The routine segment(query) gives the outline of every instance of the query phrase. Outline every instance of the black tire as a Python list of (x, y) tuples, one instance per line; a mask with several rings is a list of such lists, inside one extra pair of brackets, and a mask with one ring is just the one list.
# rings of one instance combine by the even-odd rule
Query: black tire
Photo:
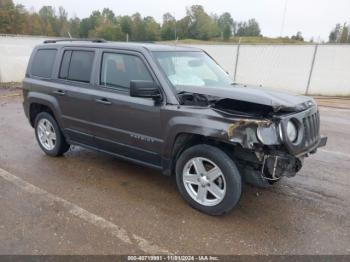
[[(55, 119), (49, 113), (45, 112), (41, 112), (36, 116), (34, 128), (35, 128), (35, 135), (38, 143), (42, 150), (48, 155), (54, 157), (60, 156), (62, 155), (69, 150), (70, 146), (66, 141)], [(56, 136), (56, 141), (53, 149), (49, 150), (43, 146), (39, 138), (38, 131), (38, 126), (39, 122), (44, 119), (50, 122), (55, 132)]]
[[(216, 147), (204, 144), (196, 145), (184, 151), (180, 156), (176, 164), (176, 179), (178, 188), (182, 196), (193, 208), (210, 215), (222, 215), (232, 210), (238, 203), (240, 199), (242, 190), (242, 178), (236, 165), (230, 157), (222, 150)], [(221, 202), (214, 206), (209, 206), (203, 205), (194, 200), (189, 194), (186, 189), (183, 180), (183, 172), (187, 162), (196, 157), (205, 158), (212, 161), (214, 163), (220, 168), (226, 182), (226, 193)]]

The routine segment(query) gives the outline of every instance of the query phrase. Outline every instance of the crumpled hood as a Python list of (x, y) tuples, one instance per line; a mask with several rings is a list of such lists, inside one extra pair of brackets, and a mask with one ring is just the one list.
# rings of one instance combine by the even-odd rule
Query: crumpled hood
[(315, 105), (315, 101), (309, 97), (297, 95), (291, 95), (284, 93), (266, 90), (260, 88), (252, 87), (247, 87), (243, 85), (234, 85), (231, 87), (224, 88), (220, 87), (207, 87), (185, 86), (177, 86), (178, 91), (183, 91), (187, 92), (212, 96), (220, 98), (225, 98), (248, 102), (258, 104), (264, 105), (272, 107), (274, 112), (283, 111), (293, 112), (297, 112), (305, 110)]

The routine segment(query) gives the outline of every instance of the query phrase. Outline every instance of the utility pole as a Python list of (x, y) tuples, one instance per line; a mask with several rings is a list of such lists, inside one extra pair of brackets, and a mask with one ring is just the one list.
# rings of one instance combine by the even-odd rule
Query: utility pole
[(286, 18), (288, 4), (288, 0), (285, 0), (285, 4), (283, 13), (282, 22), (281, 26), (280, 37), (283, 37), (284, 30)]

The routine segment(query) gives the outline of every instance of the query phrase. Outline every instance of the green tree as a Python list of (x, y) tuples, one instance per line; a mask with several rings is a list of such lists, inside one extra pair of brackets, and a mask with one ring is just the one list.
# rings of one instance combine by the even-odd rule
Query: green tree
[(238, 23), (237, 36), (260, 36), (261, 34), (260, 26), (259, 26), (258, 22), (254, 19), (249, 19), (248, 22), (242, 22)]
[(349, 37), (349, 30), (345, 22), (342, 28), (340, 36), (340, 41), (338, 42), (343, 43), (348, 43)]
[(88, 34), (90, 38), (91, 37), (102, 38), (107, 40), (116, 41), (122, 40), (124, 39), (124, 35), (122, 31), (121, 27), (118, 23), (117, 25), (117, 20), (113, 11), (107, 8), (103, 9), (102, 13), (98, 12), (94, 12), (92, 16), (90, 16), (90, 25), (91, 27)]
[(2, 33), (11, 34), (9, 33), (14, 33), (14, 30), (13, 26), (15, 22), (15, 8), (14, 4), (12, 0), (0, 0), (0, 32)]
[(141, 15), (139, 14), (141, 13), (134, 13), (136, 14), (132, 15), (132, 40), (135, 41), (144, 41), (146, 38), (146, 32), (143, 20)]
[(106, 24), (107, 25), (102, 25), (98, 27), (94, 30), (90, 31), (90, 32), (89, 36), (95, 38), (100, 38), (105, 39), (111, 41), (119, 41), (124, 39), (124, 35), (122, 32), (120, 25)]
[(297, 34), (292, 36), (291, 39), (299, 41), (304, 41), (304, 39), (301, 32), (299, 31), (298, 30)]
[(341, 24), (337, 23), (335, 27), (330, 33), (329, 38), (329, 42), (332, 43), (348, 43), (350, 42), (349, 27), (345, 22), (342, 27)]
[(119, 18), (119, 22), (121, 27), (122, 32), (126, 35), (129, 35), (129, 38), (132, 38), (132, 24), (133, 22), (131, 17), (129, 16), (122, 16)]
[[(226, 41), (234, 34), (245, 36), (255, 36), (260, 35), (260, 29), (258, 24), (253, 18), (247, 22), (235, 23), (230, 13), (226, 12), (219, 17), (215, 14), (209, 15), (201, 5), (194, 5), (186, 10), (186, 15), (178, 21), (169, 13), (164, 13), (162, 26), (156, 22), (154, 18), (150, 16), (142, 17), (140, 13), (136, 13), (131, 16), (120, 16), (116, 17), (115, 13), (109, 8), (105, 8), (101, 11), (97, 10), (92, 12), (89, 17), (80, 19), (76, 17), (69, 19), (68, 14), (63, 7), (59, 7), (56, 12), (52, 6), (44, 6), (37, 12), (26, 10), (23, 5), (14, 5), (13, 0), (0, 0), (0, 33), (27, 34), (53, 36), (63, 36), (67, 37), (69, 34), (75, 37), (101, 37), (110, 40), (125, 40), (128, 34), (131, 41), (147, 41), (170, 40), (175, 39), (175, 34), (179, 39), (190, 38), (204, 40), (208, 40), (222, 35)], [(348, 26), (342, 30), (338, 29), (338, 33), (332, 33), (329, 39), (338, 39), (333, 41), (350, 41)]]
[(27, 26), (27, 34), (32, 35), (41, 35), (43, 34), (41, 25), (41, 21), (40, 16), (36, 13), (32, 13), (34, 14), (30, 14), (27, 19), (28, 19)]
[(17, 34), (24, 34), (26, 33), (27, 25), (27, 15), (28, 15), (27, 11), (23, 5), (19, 4), (15, 6), (15, 9), (13, 13), (13, 19), (14, 23), (12, 25), (12, 33)]
[(173, 40), (175, 39), (176, 21), (175, 17), (174, 17), (169, 13), (165, 13), (163, 16), (163, 22), (161, 32), (161, 36), (162, 40)]
[(42, 33), (47, 36), (57, 36), (59, 33), (57, 29), (57, 22), (54, 8), (51, 6), (44, 6), (39, 10), (39, 14), (41, 22)]
[(187, 9), (187, 15), (190, 19), (190, 22), (188, 30), (189, 30), (189, 36), (194, 39), (208, 40), (210, 38), (214, 36), (216, 32), (217, 26), (213, 20), (205, 11), (202, 5), (194, 5)]
[(143, 23), (144, 23), (145, 37), (143, 40), (146, 41), (156, 41), (160, 40), (160, 25), (156, 22), (154, 18), (150, 16), (146, 16), (148, 17), (145, 17)]
[(82, 20), (80, 24), (80, 35), (82, 38), (86, 38), (91, 36), (92, 35), (96, 35), (94, 32), (94, 31), (99, 25), (102, 19), (102, 16), (100, 11), (93, 11), (91, 15), (87, 18), (83, 19)]
[(223, 39), (226, 40), (230, 39), (233, 33), (234, 25), (234, 21), (230, 13), (226, 12), (219, 17), (218, 22), (218, 26), (220, 30), (220, 32), (223, 36)]
[(190, 18), (189, 16), (185, 16), (185, 17), (176, 22), (177, 33), (177, 37), (180, 39), (185, 39), (190, 37), (189, 34)]
[(338, 42), (338, 41), (340, 38), (341, 29), (341, 25), (340, 24), (336, 24), (335, 28), (332, 30), (329, 36), (329, 41), (330, 43), (334, 43)]
[(106, 23), (111, 24), (115, 24), (116, 22), (116, 18), (114, 12), (108, 8), (104, 8), (102, 12), (102, 16), (104, 20), (103, 22)]
[(68, 18), (68, 14), (66, 10), (62, 7), (59, 7), (58, 16), (58, 27), (59, 35), (62, 36), (68, 36), (69, 26)]
[(90, 32), (90, 27), (91, 27), (89, 18), (85, 18), (81, 20), (79, 31), (79, 36), (82, 38), (87, 38), (88, 36), (89, 30)]
[(80, 19), (76, 17), (69, 19), (69, 32), (71, 35), (71, 36), (76, 38), (80, 36)]

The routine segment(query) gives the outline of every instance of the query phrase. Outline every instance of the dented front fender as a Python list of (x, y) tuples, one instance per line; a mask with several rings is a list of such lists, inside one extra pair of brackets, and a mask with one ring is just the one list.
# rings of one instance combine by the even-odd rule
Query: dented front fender
[(184, 133), (188, 134), (199, 135), (224, 142), (238, 144), (247, 149), (253, 149), (255, 144), (262, 144), (257, 137), (257, 132), (258, 128), (267, 128), (274, 125), (272, 120), (241, 118), (237, 117), (225, 117), (210, 108), (188, 107), (181, 107), (169, 106), (172, 110), (164, 112), (162, 119), (163, 123), (166, 123), (164, 131), (165, 136), (164, 143), (163, 154), (167, 157), (171, 157), (171, 149), (178, 135)]

